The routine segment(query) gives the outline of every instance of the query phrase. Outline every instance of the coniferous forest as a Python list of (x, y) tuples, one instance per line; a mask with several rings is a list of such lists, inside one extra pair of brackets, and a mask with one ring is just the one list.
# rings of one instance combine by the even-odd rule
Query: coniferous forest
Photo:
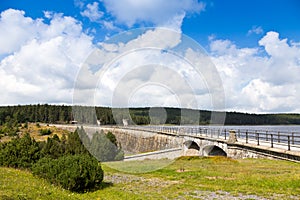
[[(7, 124), (31, 122), (54, 123), (64, 124), (69, 123), (74, 119), (82, 123), (89, 123), (96, 124), (98, 119), (102, 125), (112, 125), (117, 123), (123, 118), (128, 118), (123, 114), (125, 109), (123, 108), (116, 108), (112, 109), (107, 107), (97, 107), (75, 106), (76, 107), (61, 105), (35, 104), (37, 105), (28, 105), (6, 106), (0, 107), (0, 125)], [(225, 125), (285, 125), (300, 124), (300, 114), (255, 114), (232, 112), (226, 112)], [(202, 110), (197, 110), (173, 108), (164, 108), (166, 112), (166, 119), (164, 123), (177, 125), (184, 124), (205, 125), (210, 123), (212, 111)], [(130, 118), (129, 124), (145, 125), (150, 123), (149, 110), (154, 108), (129, 108)], [(183, 119), (181, 115), (182, 111), (190, 113), (190, 116), (199, 115), (199, 121), (189, 118)], [(89, 113), (91, 114), (84, 114)]]

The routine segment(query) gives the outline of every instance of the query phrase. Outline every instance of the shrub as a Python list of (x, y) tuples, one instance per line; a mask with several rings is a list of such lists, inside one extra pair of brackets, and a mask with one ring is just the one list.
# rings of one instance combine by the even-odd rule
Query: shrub
[(39, 145), (34, 139), (33, 140), (27, 132), (22, 138), (16, 138), (11, 141), (7, 143), (3, 143), (0, 147), (0, 165), (3, 166), (19, 168), (30, 168), (32, 164), (39, 160), (40, 156)]
[(65, 148), (64, 144), (60, 141), (59, 137), (55, 134), (54, 135), (52, 138), (50, 137), (47, 138), (47, 142), (43, 143), (41, 143), (40, 148), (42, 156), (47, 157), (53, 158), (55, 159), (64, 155), (65, 153)]
[(92, 189), (103, 180), (103, 171), (100, 165), (96, 159), (88, 155), (81, 154), (83, 155), (70, 155), (61, 157), (57, 159), (43, 158), (33, 165), (32, 169), (32, 173), (35, 175), (45, 179), (54, 184), (59, 185), (66, 189), (77, 192), (82, 192), (85, 190)]
[(122, 149), (117, 145), (117, 141), (114, 135), (110, 132), (109, 134), (105, 134), (102, 129), (101, 133), (96, 132), (93, 136), (89, 147), (88, 147), (91, 154), (96, 157), (99, 161), (103, 162), (110, 161), (123, 160), (124, 158), (124, 153)]

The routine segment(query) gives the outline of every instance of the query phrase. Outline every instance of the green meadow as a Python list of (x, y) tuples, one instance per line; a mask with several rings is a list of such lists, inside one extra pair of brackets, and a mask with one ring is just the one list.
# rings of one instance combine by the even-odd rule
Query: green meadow
[[(33, 176), (31, 172), (22, 170), (2, 167), (0, 169), (0, 198), (3, 199), (108, 199), (221, 199), (231, 199), (234, 197), (240, 199), (300, 199), (300, 164), (286, 161), (258, 159), (252, 159), (234, 160), (223, 157), (210, 157), (206, 158), (192, 157), (181, 157), (163, 168), (161, 163), (165, 163), (167, 161), (154, 161), (150, 160), (140, 161), (116, 162), (102, 165), (105, 175), (104, 181), (95, 190), (82, 193), (73, 193), (56, 186), (50, 184), (46, 181)], [(159, 168), (156, 172), (150, 170)], [(137, 172), (149, 171), (145, 173), (137, 173)]]

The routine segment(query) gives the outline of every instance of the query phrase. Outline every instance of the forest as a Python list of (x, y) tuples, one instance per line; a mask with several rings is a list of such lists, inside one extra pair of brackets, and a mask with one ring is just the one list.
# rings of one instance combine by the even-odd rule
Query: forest
[[(32, 122), (51, 123), (66, 124), (75, 121), (80, 123), (97, 124), (97, 120), (103, 125), (112, 125), (122, 123), (122, 119), (128, 119), (129, 124), (145, 125), (150, 124), (169, 124), (178, 125), (182, 124), (203, 125), (210, 124), (212, 113), (226, 115), (225, 121), (225, 125), (295, 125), (300, 124), (300, 114), (254, 114), (234, 112), (214, 112), (214, 111), (173, 108), (168, 107), (160, 108), (151, 108), (147, 107), (143, 108), (118, 108), (100, 107), (78, 106), (57, 105), (39, 104), (27, 105), (5, 106), (0, 106), (0, 125), (8, 124)], [(164, 110), (166, 118), (162, 121), (159, 121), (162, 109)], [(155, 110), (157, 110), (158, 120), (155, 120)], [(200, 116), (195, 118), (194, 116)]]

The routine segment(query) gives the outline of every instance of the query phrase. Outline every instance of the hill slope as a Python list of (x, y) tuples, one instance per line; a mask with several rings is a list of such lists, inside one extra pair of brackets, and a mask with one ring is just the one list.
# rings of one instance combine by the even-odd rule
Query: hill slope
[[(73, 193), (51, 185), (44, 181), (32, 176), (30, 172), (7, 168), (0, 168), (0, 199), (165, 199), (195, 199), (199, 198), (204, 199), (231, 199), (238, 197), (241, 199), (261, 199), (260, 197), (271, 199), (300, 199), (300, 164), (284, 161), (255, 159), (245, 160), (233, 160), (226, 158), (215, 157), (211, 158), (183, 158), (177, 160), (172, 164), (163, 169), (145, 174), (130, 174), (117, 171), (110, 168), (103, 164), (103, 168), (105, 172), (105, 177), (102, 189), (81, 194)], [(138, 168), (142, 165), (147, 165), (150, 160), (141, 162), (123, 162), (119, 165), (130, 167), (134, 167)]]

